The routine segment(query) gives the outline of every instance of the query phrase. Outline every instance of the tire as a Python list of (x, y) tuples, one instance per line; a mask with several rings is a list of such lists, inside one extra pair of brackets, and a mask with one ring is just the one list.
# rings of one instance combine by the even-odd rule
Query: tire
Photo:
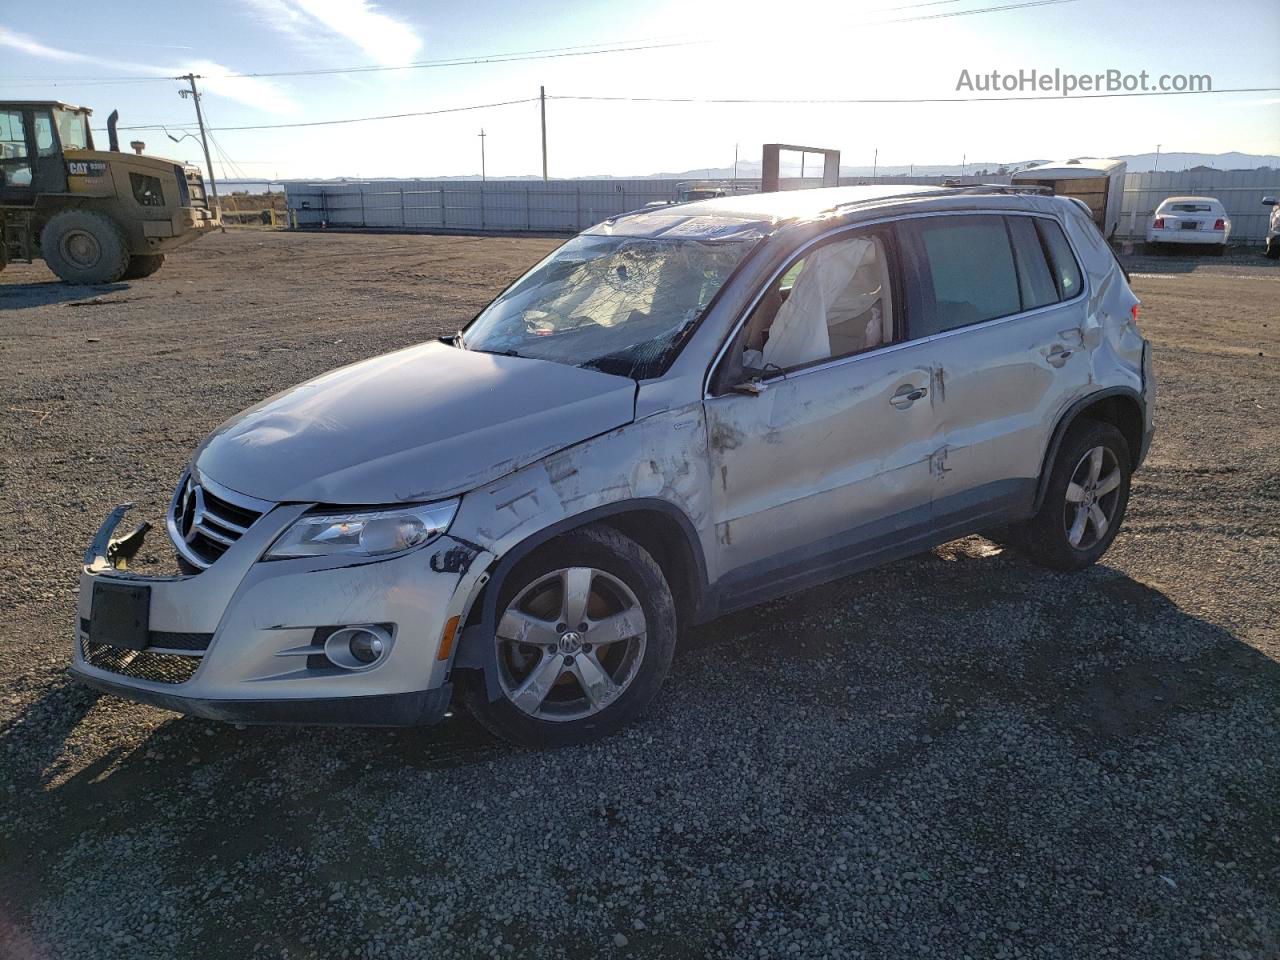
[(88, 210), (67, 210), (52, 217), (41, 231), (40, 243), (42, 255), (50, 269), (65, 282), (73, 284), (98, 284), (115, 282), (123, 276), (129, 265), (130, 258), (124, 237), (115, 223), (107, 216)]
[(1271, 238), (1268, 242), (1265, 251), (1265, 256), (1271, 259), (1280, 259), (1280, 238)]
[[(1114, 425), (1085, 419), (1070, 428), (1057, 454), (1042, 504), (1037, 514), (1025, 523), (1017, 525), (1014, 541), (1019, 549), (1036, 563), (1061, 571), (1080, 570), (1097, 562), (1111, 545), (1124, 519), (1130, 489), (1132, 460), (1128, 446), (1121, 432)], [(1097, 516), (1105, 519), (1105, 527), (1099, 535)], [(1114, 484), (1100, 494), (1094, 488), (1106, 487), (1110, 483)], [(1094, 459), (1100, 456), (1099, 468), (1094, 468)], [(1087, 507), (1092, 502), (1098, 513)]]
[(165, 259), (164, 254), (136, 254), (131, 256), (127, 267), (120, 279), (127, 280), (141, 279), (150, 276), (159, 270)]
[[(670, 587), (654, 559), (635, 542), (608, 527), (591, 527), (565, 534), (516, 564), (499, 588), (496, 635), (499, 698), (490, 702), (482, 673), (465, 672), (460, 685), (461, 698), (478, 722), (496, 736), (521, 746), (542, 749), (582, 743), (608, 735), (641, 715), (657, 694), (669, 670), (677, 636), (677, 617)], [(567, 621), (581, 615), (587, 628)], [(587, 682), (598, 692), (589, 696)]]

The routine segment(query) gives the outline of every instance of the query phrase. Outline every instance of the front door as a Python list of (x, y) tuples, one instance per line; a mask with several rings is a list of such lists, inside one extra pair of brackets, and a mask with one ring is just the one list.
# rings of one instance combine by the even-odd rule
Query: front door
[(28, 115), (25, 110), (14, 108), (0, 109), (0, 201), (12, 203), (31, 203), (34, 199), (33, 173), (34, 169)]
[(837, 574), (850, 559), (901, 544), (927, 531), (930, 519), (930, 455), (937, 441), (934, 385), (927, 346), (903, 340), (894, 247), (889, 233), (866, 229), (844, 232), (805, 248), (768, 285), (721, 362), (734, 364), (739, 356), (748, 381), (734, 389), (720, 377), (705, 406), (712, 469), (713, 507), (721, 588), (731, 606), (782, 593), (810, 579)]

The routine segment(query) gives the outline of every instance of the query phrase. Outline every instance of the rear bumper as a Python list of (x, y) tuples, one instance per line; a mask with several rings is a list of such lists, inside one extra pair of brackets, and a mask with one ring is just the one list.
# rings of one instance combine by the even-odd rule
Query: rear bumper
[(433, 724), (442, 719), (448, 709), (452, 692), (450, 683), (428, 691), (340, 698), (233, 700), (183, 696), (109, 680), (101, 675), (92, 675), (74, 666), (69, 671), (75, 679), (100, 691), (182, 714), (213, 720), (254, 724), (293, 724), (359, 726), (417, 726)]
[(1202, 245), (1226, 245), (1229, 235), (1229, 231), (1203, 230), (1147, 229), (1147, 243)]
[(221, 221), (213, 210), (199, 207), (184, 207), (176, 210), (169, 218), (161, 220), (147, 220), (142, 223), (142, 231), (147, 244), (147, 252), (162, 253), (181, 246), (221, 225)]

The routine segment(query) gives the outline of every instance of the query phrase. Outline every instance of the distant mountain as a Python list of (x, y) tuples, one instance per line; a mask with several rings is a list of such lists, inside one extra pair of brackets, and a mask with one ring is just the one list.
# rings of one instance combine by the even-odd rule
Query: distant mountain
[(1280, 155), (1257, 155), (1234, 152), (1215, 154), (1183, 152), (1160, 153), (1158, 157), (1153, 153), (1148, 153), (1116, 157), (1127, 161), (1127, 172), (1147, 172), (1158, 170), (1162, 172), (1181, 171), (1197, 166), (1207, 166), (1221, 171), (1265, 168), (1280, 169)]
[[(1127, 172), (1172, 172), (1205, 165), (1221, 171), (1269, 168), (1280, 171), (1280, 155), (1257, 155), (1238, 152), (1218, 153), (1162, 152), (1157, 160), (1155, 153), (1115, 156), (1127, 163)], [(910, 165), (892, 164), (877, 165), (874, 169), (876, 176), (921, 176), (1000, 175), (1045, 162), (1045, 159), (1025, 159), (1011, 162), (974, 161), (963, 164), (927, 163)], [(732, 165), (639, 175), (594, 175), (574, 179), (597, 180), (627, 179), (728, 180), (735, 176), (735, 168)], [(330, 183), (368, 179), (394, 180), (425, 179), (476, 181), (481, 177), (474, 175), (442, 177), (423, 174), (415, 178), (394, 177), (295, 179), (291, 182)], [(254, 192), (266, 189), (264, 180), (220, 180), (226, 191), (250, 189)], [(758, 161), (740, 160), (736, 172), (738, 179), (751, 180), (760, 179), (761, 167)], [(841, 177), (870, 177), (874, 171), (871, 165), (841, 165)], [(803, 173), (808, 177), (821, 177), (820, 158), (816, 156), (806, 162)], [(781, 172), (784, 177), (799, 177), (802, 171), (798, 162), (783, 162)], [(490, 177), (496, 180), (538, 180), (536, 174), (513, 177)], [(1077, 156), (1089, 156), (1086, 151)], [(278, 184), (286, 181), (270, 181)]]

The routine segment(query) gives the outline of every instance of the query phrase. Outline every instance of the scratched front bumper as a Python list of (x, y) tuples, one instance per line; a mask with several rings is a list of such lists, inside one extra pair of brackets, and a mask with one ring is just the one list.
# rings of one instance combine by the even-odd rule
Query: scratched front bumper
[[(446, 535), (415, 551), (382, 560), (312, 558), (260, 561), (269, 544), (308, 507), (282, 504), (262, 517), (207, 570), (192, 576), (149, 577), (114, 569), (103, 556), (87, 558), (82, 568), (71, 672), (77, 679), (111, 693), (193, 715), (257, 722), (400, 724), (433, 722), (448, 706), (450, 656), (439, 657), (445, 624), (461, 614), (484, 567), (484, 554)], [(121, 656), (98, 657), (111, 638), (92, 632), (94, 585), (105, 580), (150, 587), (150, 647), (138, 654), (110, 649)], [(316, 629), (361, 624), (391, 624), (391, 650), (376, 667), (360, 671), (342, 670), (323, 661)], [(141, 657), (180, 657), (185, 671), (163, 671), (163, 680), (133, 667)]]

